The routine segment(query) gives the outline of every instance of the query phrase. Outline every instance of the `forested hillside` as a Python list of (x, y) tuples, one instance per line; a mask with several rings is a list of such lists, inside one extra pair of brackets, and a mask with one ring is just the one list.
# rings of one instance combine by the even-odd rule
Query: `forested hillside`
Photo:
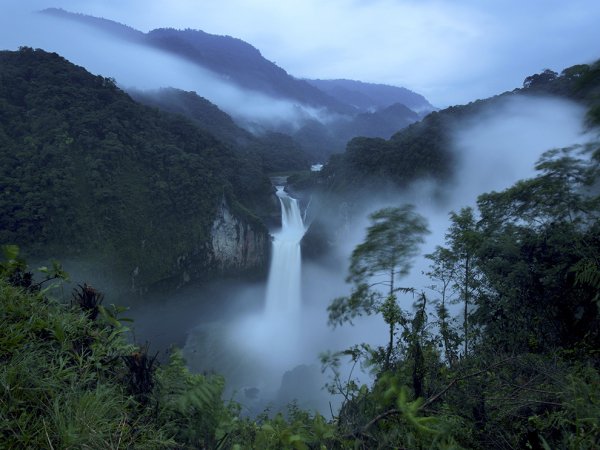
[(299, 129), (292, 133), (294, 140), (298, 142), (304, 151), (312, 155), (315, 161), (324, 162), (331, 155), (343, 152), (348, 142), (353, 138), (358, 137), (388, 138), (400, 130), (419, 120), (419, 115), (402, 104), (396, 103), (389, 106), (373, 111), (359, 113), (351, 117), (339, 117), (329, 120), (326, 124), (315, 120), (308, 121)]
[[(136, 284), (143, 285), (169, 279), (202, 277), (214, 270), (210, 261), (215, 256), (210, 248), (211, 232), (219, 206), (223, 201), (239, 221), (247, 224), (267, 246), (266, 227), (248, 210), (258, 205), (268, 208), (271, 185), (263, 171), (262, 161), (247, 153), (238, 153), (186, 119), (140, 105), (115, 86), (111, 79), (92, 75), (57, 55), (23, 47), (19, 52), (0, 52), (0, 178), (2, 185), (0, 196), (0, 241), (18, 244), (29, 255), (80, 256), (109, 263), (121, 273), (137, 275)], [(257, 249), (264, 263), (267, 251), (265, 247)]]
[[(409, 207), (384, 209), (373, 214), (365, 240), (352, 253), (348, 279), (354, 287), (350, 296), (335, 299), (329, 307), (330, 323), (341, 326), (359, 315), (379, 314), (389, 328), (389, 340), (376, 347), (359, 343), (345, 351), (324, 358), (338, 376), (332, 390), (347, 397), (336, 424), (342, 435), (358, 440), (368, 448), (591, 449), (600, 446), (599, 370), (600, 326), (600, 197), (598, 192), (599, 144), (548, 151), (538, 162), (536, 177), (520, 181), (504, 191), (480, 194), (476, 208), (462, 208), (451, 213), (444, 243), (428, 255), (430, 287), (423, 291), (411, 290), (403, 278), (426, 232), (426, 221)], [(377, 373), (375, 385), (368, 389), (344, 381), (335, 369), (343, 358), (365, 363)], [(373, 284), (385, 286), (380, 291)]]
[(319, 88), (332, 97), (340, 101), (356, 107), (363, 112), (367, 112), (388, 107), (397, 103), (402, 104), (414, 111), (421, 113), (426, 113), (435, 109), (423, 96), (402, 87), (392, 86), (382, 84), (366, 83), (358, 81), (345, 79), (327, 80), (318, 80), (306, 80), (311, 84)]
[(245, 154), (247, 158), (257, 161), (265, 172), (278, 172), (294, 170), (305, 170), (310, 166), (311, 158), (318, 158), (314, 153), (305, 151), (289, 136), (274, 132), (266, 132), (256, 135), (238, 126), (230, 116), (221, 110), (215, 105), (193, 92), (187, 92), (172, 88), (165, 88), (157, 91), (129, 91), (130, 95), (137, 101), (144, 104), (157, 107), (165, 111), (180, 114), (191, 120), (202, 129), (212, 134), (221, 141), (236, 149), (238, 153)]
[(345, 153), (331, 158), (322, 173), (326, 184), (332, 190), (339, 193), (355, 193), (364, 188), (377, 188), (388, 185), (405, 186), (412, 181), (425, 177), (446, 181), (452, 177), (455, 158), (451, 148), (450, 133), (452, 125), (459, 119), (474, 118), (485, 108), (491, 108), (504, 99), (518, 94), (535, 96), (542, 95), (551, 95), (574, 100), (583, 104), (589, 109), (589, 121), (596, 124), (600, 123), (600, 62), (589, 65), (578, 65), (566, 69), (560, 74), (548, 70), (527, 78), (522, 89), (518, 89), (486, 100), (481, 100), (462, 106), (455, 106), (429, 114), (423, 120), (400, 131), (387, 140), (377, 138), (373, 139), (355, 138), (348, 143)]
[[(98, 261), (124, 279), (127, 294), (176, 286), (226, 273), (264, 270), (270, 241), (263, 219), (277, 206), (267, 172), (301, 167), (312, 161), (299, 147), (322, 144), (310, 158), (333, 150), (341, 138), (344, 122), (307, 123), (292, 136), (275, 132), (253, 137), (214, 105), (195, 94), (174, 89), (134, 94), (145, 106), (116, 87), (114, 80), (91, 74), (54, 53), (26, 47), (0, 55), (0, 448), (329, 449), (547, 449), (594, 450), (600, 447), (600, 140), (600, 62), (569, 67), (559, 74), (548, 70), (526, 78), (522, 88), (496, 97), (432, 113), (388, 139), (361, 136), (350, 141), (344, 154), (333, 156), (321, 173), (300, 173), (289, 179), (298, 187), (319, 184), (326, 206), (309, 231), (327, 229), (330, 236), (305, 238), (324, 251), (349, 218), (353, 198), (391, 185), (395, 194), (419, 180), (452, 181), (457, 174), (450, 132), (455, 122), (476, 117), (514, 96), (553, 96), (572, 100), (587, 108), (587, 143), (549, 150), (538, 159), (534, 174), (498, 191), (479, 193), (476, 204), (452, 210), (443, 239), (428, 255), (421, 249), (431, 226), (414, 205), (396, 204), (371, 213), (362, 242), (354, 248), (347, 265), (345, 289), (325, 305), (308, 298), (294, 317), (275, 313), (252, 329), (244, 327), (255, 287), (244, 284), (243, 302), (215, 306), (227, 319), (203, 324), (192, 306), (181, 311), (215, 333), (204, 343), (225, 359), (230, 344), (250, 358), (249, 370), (262, 370), (240, 339), (251, 341), (273, 324), (277, 333), (258, 351), (269, 363), (284, 353), (305, 353), (315, 347), (285, 343), (318, 335), (313, 307), (326, 314), (330, 327), (350, 327), (363, 316), (378, 317), (363, 343), (353, 331), (321, 343), (333, 349), (320, 354), (321, 370), (330, 377), (322, 393), (341, 399), (325, 416), (290, 404), (284, 413), (267, 408), (260, 414), (225, 397), (225, 377), (190, 373), (180, 351), (173, 349), (162, 362), (143, 345), (131, 344), (119, 300), (80, 280), (67, 300), (60, 283), (69, 276), (57, 261), (33, 272), (24, 259), (72, 259)], [(388, 130), (395, 122), (416, 120), (414, 112), (397, 103), (382, 110), (364, 113), (345, 123), (347, 133)], [(261, 407), (262, 386), (243, 385), (240, 397)], [(319, 290), (330, 292), (319, 276), (332, 268), (318, 263), (309, 269)], [(419, 257), (425, 283), (413, 287), (409, 275)], [(181, 330), (183, 321), (170, 321), (161, 303), (157, 320)], [(295, 336), (290, 321), (302, 325), (306, 311), (311, 325)], [(138, 31), (116, 27), (130, 39), (141, 39)], [(293, 383), (309, 385), (311, 381), (298, 376)], [(161, 30), (161, 39), (181, 35)], [(300, 252), (288, 252), (300, 262)]]

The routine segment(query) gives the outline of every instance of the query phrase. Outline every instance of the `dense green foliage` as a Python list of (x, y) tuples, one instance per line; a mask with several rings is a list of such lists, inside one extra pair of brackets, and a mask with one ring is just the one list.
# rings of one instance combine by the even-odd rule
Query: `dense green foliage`
[[(330, 319), (336, 323), (347, 321), (360, 314), (389, 313), (386, 322), (398, 325), (402, 332), (395, 338), (393, 350), (360, 344), (341, 353), (323, 356), (335, 376), (331, 391), (346, 396), (338, 421), (338, 427), (370, 448), (468, 448), (484, 449), (539, 448), (592, 449), (600, 446), (600, 300), (600, 195), (599, 188), (600, 148), (598, 144), (583, 148), (577, 147), (546, 152), (536, 167), (540, 174), (503, 191), (480, 195), (477, 210), (466, 208), (452, 215), (445, 245), (430, 255), (432, 292), (420, 292), (411, 310), (389, 294), (387, 302), (372, 303), (370, 289), (359, 285), (350, 298), (335, 301), (330, 308)], [(359, 387), (355, 381), (340, 382), (339, 362), (344, 356), (370, 367), (377, 379), (373, 387)], [(453, 318), (449, 313), (447, 303), (461, 303), (465, 311)], [(370, 232), (358, 252), (365, 246), (378, 246)], [(415, 434), (416, 421), (425, 414), (427, 418)], [(378, 260), (370, 260), (366, 267), (378, 269)], [(353, 256), (350, 272), (351, 278), (357, 272)], [(404, 230), (397, 230), (397, 240), (405, 239)], [(435, 304), (435, 313), (428, 312), (427, 303)], [(410, 258), (412, 251), (406, 250), (404, 256)]]
[[(224, 195), (241, 219), (252, 220), (259, 234), (267, 231), (247, 210), (258, 204), (268, 204), (265, 200), (271, 192), (270, 184), (258, 160), (238, 154), (186, 120), (139, 105), (115, 86), (112, 80), (92, 75), (55, 54), (24, 48), (19, 52), (0, 52), (0, 241), (19, 244), (30, 255), (94, 256), (109, 262), (114, 268), (128, 276), (137, 266), (139, 284), (144, 285), (173, 277), (187, 270), (193, 278), (210, 271), (206, 249), (215, 212)], [(178, 267), (183, 258), (189, 267)]]
[(296, 170), (305, 170), (310, 167), (311, 155), (303, 150), (297, 142), (290, 136), (282, 133), (274, 132), (267, 132), (256, 137), (248, 147), (248, 151), (255, 155), (261, 162), (263, 169), (269, 173)]
[[(333, 300), (329, 319), (340, 326), (361, 314), (380, 314), (390, 331), (389, 341), (376, 348), (359, 342), (342, 352), (322, 355), (323, 364), (333, 375), (328, 391), (344, 398), (343, 405), (332, 420), (291, 407), (287, 415), (242, 418), (239, 405), (223, 401), (223, 378), (190, 373), (177, 350), (163, 366), (144, 348), (126, 343), (121, 308), (109, 306), (99, 291), (84, 283), (74, 290), (70, 305), (52, 299), (53, 281), (66, 276), (58, 263), (42, 270), (41, 281), (29, 272), (16, 246), (6, 246), (0, 266), (0, 448), (376, 449), (381, 448), (440, 449), (596, 449), (600, 442), (600, 145), (550, 150), (537, 163), (538, 174), (503, 191), (481, 194), (475, 207), (452, 213), (445, 243), (429, 255), (431, 287), (423, 293), (397, 283), (414, 259), (427, 226), (411, 207), (388, 208), (375, 213), (364, 243), (357, 247), (351, 259), (349, 280), (355, 288), (350, 297)], [(240, 215), (264, 189), (261, 170), (185, 120), (139, 106), (104, 77), (94, 77), (53, 54), (27, 49), (0, 53), (1, 239), (40, 253), (101, 253), (126, 267), (142, 265), (152, 281), (168, 276), (171, 261), (190, 246), (197, 250), (205, 240), (212, 212), (224, 194)], [(442, 148), (445, 112), (434, 114), (390, 140), (355, 139), (340, 164), (350, 156), (370, 174), (389, 175), (362, 152), (366, 145), (387, 164), (399, 183), (407, 183), (401, 164), (411, 164), (419, 176), (437, 174), (433, 159)], [(588, 102), (590, 124), (598, 124), (599, 66), (574, 66), (560, 75), (547, 71), (525, 80), (526, 93), (551, 92)], [(341, 375), (344, 358), (373, 372), (371, 387)], [(413, 149), (396, 161), (395, 142)], [(297, 183), (313, 183), (311, 174), (297, 175)], [(453, 318), (448, 304), (461, 304), (461, 313)], [(329, 181), (344, 185), (329, 168)], [(458, 107), (457, 114), (479, 106)]]
[(309, 167), (309, 156), (288, 136), (280, 133), (266, 132), (259, 135), (255, 135), (238, 126), (229, 115), (222, 111), (215, 105), (193, 92), (187, 92), (172, 88), (155, 91), (131, 91), (130, 93), (136, 101), (173, 113), (180, 114), (190, 119), (202, 129), (212, 134), (235, 150), (237, 154), (250, 161), (266, 173), (305, 169)]
[[(423, 221), (410, 207), (384, 209), (373, 216), (373, 225), (352, 258), (350, 278), (356, 285), (355, 300), (335, 301), (330, 310), (332, 321), (341, 324), (360, 314), (382, 314), (392, 330), (390, 341), (377, 348), (359, 343), (342, 352), (322, 356), (324, 367), (334, 374), (328, 391), (345, 398), (341, 409), (332, 421), (291, 406), (287, 414), (243, 419), (238, 405), (222, 401), (223, 381), (219, 376), (191, 375), (179, 353), (174, 351), (168, 364), (161, 365), (144, 349), (126, 343), (119, 308), (103, 305), (100, 293), (85, 283), (75, 290), (71, 304), (60, 304), (50, 298), (52, 290), (45, 282), (35, 284), (16, 247), (5, 247), (5, 259), (0, 264), (0, 446), (11, 448), (90, 448), (337, 449), (411, 448), (418, 449), (493, 449), (532, 448), (596, 449), (600, 444), (600, 243), (599, 148), (572, 148), (548, 152), (538, 163), (539, 174), (504, 191), (480, 195), (477, 209), (464, 209), (452, 215), (445, 245), (430, 255), (432, 291), (416, 293), (414, 289), (399, 288), (398, 281), (413, 259), (425, 228)], [(370, 387), (342, 374), (340, 365), (345, 358), (370, 370), (376, 379)], [(46, 281), (66, 276), (57, 264), (44, 270)], [(451, 316), (446, 305), (452, 302), (465, 303), (465, 315)], [(375, 283), (384, 282), (382, 295), (376, 293)]]
[(345, 153), (332, 156), (321, 173), (331, 191), (345, 193), (359, 193), (361, 188), (382, 188), (389, 185), (404, 186), (415, 180), (429, 177), (441, 180), (448, 179), (453, 172), (454, 157), (447, 147), (448, 138), (444, 120), (445, 116), (443, 112), (434, 112), (421, 121), (408, 127), (387, 140), (380, 138), (357, 137), (348, 142)]
[(156, 90), (144, 91), (133, 89), (127, 90), (134, 100), (150, 106), (154, 106), (166, 111), (183, 115), (195, 122), (202, 129), (212, 134), (220, 140), (233, 146), (245, 145), (252, 139), (252, 135), (247, 131), (237, 126), (231, 117), (208, 100), (193, 92), (188, 92), (173, 88), (164, 88)]
[(270, 418), (265, 414), (253, 419), (241, 418), (239, 405), (222, 401), (223, 379), (218, 376), (190, 374), (178, 351), (173, 351), (167, 364), (159, 365), (147, 350), (127, 343), (124, 337), (126, 330), (118, 316), (119, 307), (102, 307), (99, 292), (86, 284), (74, 291), (72, 304), (61, 304), (51, 298), (52, 289), (41, 290), (30, 282), (15, 282), (28, 272), (15, 247), (5, 247), (5, 258), (0, 264), (0, 408), (0, 447), (15, 449), (44, 448), (64, 449), (72, 448), (109, 449), (128, 448), (151, 449), (242, 449), (321, 448), (340, 441), (335, 435), (333, 426), (320, 415), (312, 415), (291, 406), (287, 420), (280, 414)]

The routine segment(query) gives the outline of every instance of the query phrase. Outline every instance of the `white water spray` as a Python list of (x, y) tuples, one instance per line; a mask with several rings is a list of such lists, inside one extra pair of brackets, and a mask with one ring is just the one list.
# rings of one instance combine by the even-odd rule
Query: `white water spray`
[(280, 200), (282, 215), (282, 228), (279, 232), (275, 233), (272, 248), (272, 258), (267, 287), (266, 300), (266, 316), (293, 314), (299, 312), (301, 304), (301, 290), (300, 286), (301, 274), (301, 257), (300, 242), (306, 231), (297, 200), (289, 196), (284, 190), (284, 186), (277, 186), (276, 194)]

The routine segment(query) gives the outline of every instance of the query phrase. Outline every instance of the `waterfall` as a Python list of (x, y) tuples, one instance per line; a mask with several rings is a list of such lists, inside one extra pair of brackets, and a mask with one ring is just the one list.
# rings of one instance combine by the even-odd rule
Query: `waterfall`
[(293, 314), (299, 311), (301, 303), (301, 291), (300, 287), (301, 269), (301, 257), (300, 242), (306, 231), (297, 201), (286, 193), (283, 186), (277, 186), (277, 193), (281, 207), (282, 229), (273, 235), (271, 267), (268, 278), (266, 300), (266, 311), (267, 315)]

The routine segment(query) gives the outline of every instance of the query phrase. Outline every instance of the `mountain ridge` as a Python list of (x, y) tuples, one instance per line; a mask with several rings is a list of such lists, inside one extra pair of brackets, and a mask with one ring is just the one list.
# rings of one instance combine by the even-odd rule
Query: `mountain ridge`
[[(227, 111), (234, 117), (237, 126), (243, 128), (257, 137), (273, 132), (277, 134), (267, 136), (266, 153), (274, 142), (280, 142), (286, 154), (298, 163), (300, 159), (293, 155), (294, 148), (299, 145), (300, 151), (308, 156), (311, 163), (322, 162), (332, 154), (342, 152), (350, 139), (362, 135), (372, 137), (388, 138), (394, 133), (422, 117), (424, 113), (435, 109), (424, 97), (405, 88), (347, 80), (322, 81), (327, 86), (343, 84), (346, 93), (330, 95), (314, 84), (320, 81), (295, 79), (275, 64), (262, 57), (260, 50), (240, 39), (229, 36), (213, 35), (200, 30), (178, 30), (171, 28), (158, 28), (145, 33), (107, 19), (51, 8), (40, 12), (65, 20), (77, 22), (133, 43), (155, 49), (196, 64), (237, 85), (264, 94), (270, 99), (298, 102), (293, 104), (291, 116), (282, 119), (279, 115), (272, 121), (267, 118), (257, 120), (243, 115), (236, 115), (230, 106)], [(149, 95), (143, 95), (144, 103), (184, 115), (197, 122), (197, 107), (194, 111), (176, 104), (162, 93), (159, 98), (151, 99)], [(229, 130), (224, 133), (226, 138), (237, 134), (241, 141), (248, 142), (247, 136), (242, 136), (228, 124)], [(223, 111), (213, 109), (214, 119), (221, 125), (225, 125), (225, 120), (219, 119)], [(272, 166), (273, 170), (280, 171), (285, 164), (281, 160)], [(402, 103), (407, 109), (387, 109), (395, 103)], [(350, 106), (351, 97), (358, 95), (362, 100)], [(282, 133), (290, 135), (295, 143), (283, 138)], [(131, 87), (131, 95), (140, 95)], [(318, 108), (311, 112), (304, 107)], [(186, 96), (185, 102), (192, 100), (190, 96)], [(170, 97), (182, 96), (176, 93)]]
[(344, 79), (308, 79), (305, 81), (318, 88), (340, 101), (350, 104), (363, 112), (377, 110), (388, 107), (394, 104), (399, 103), (416, 112), (422, 116), (437, 109), (423, 96), (406, 88), (402, 87), (378, 83), (370, 83), (356, 80)]
[(238, 38), (207, 33), (201, 30), (165, 28), (158, 28), (145, 33), (123, 24), (106, 19), (78, 13), (73, 13), (59, 8), (49, 8), (39, 12), (63, 19), (77, 21), (125, 39), (176, 55), (221, 75), (226, 76), (237, 85), (273, 96), (277, 96), (297, 101), (312, 107), (325, 108), (333, 112), (343, 114), (351, 114), (355, 112), (351, 106), (341, 103), (303, 80), (298, 79), (290, 75), (282, 68), (263, 57), (259, 50), (250, 44)]
[(138, 44), (146, 45), (176, 55), (230, 79), (240, 86), (277, 97), (282, 97), (301, 102), (308, 106), (325, 108), (334, 113), (352, 115), (362, 112), (369, 112), (389, 106), (395, 103), (401, 103), (421, 115), (436, 109), (425, 97), (403, 87), (344, 79), (321, 80), (317, 79), (301, 79), (294, 77), (276, 64), (263, 57), (259, 49), (244, 40), (228, 35), (217, 35), (194, 29), (178, 29), (167, 27), (156, 28), (145, 33), (127, 25), (114, 21), (85, 14), (71, 12), (58, 8), (48, 8), (39, 12), (63, 19), (77, 21)]
[[(71, 258), (86, 258), (104, 264), (124, 279), (122, 289), (133, 289), (161, 283), (172, 286), (203, 278), (210, 274), (263, 270), (268, 258), (268, 230), (256, 213), (255, 205), (270, 206), (272, 186), (255, 155), (232, 149), (185, 118), (136, 103), (110, 79), (94, 75), (54, 53), (23, 47), (18, 52), (0, 51), (0, 178), (3, 188), (0, 192), (0, 241), (18, 244), (27, 254), (42, 258), (47, 254)], [(225, 239), (232, 243), (225, 251), (214, 244)]]
[(321, 175), (331, 190), (340, 193), (356, 192), (385, 186), (405, 187), (417, 179), (430, 177), (443, 182), (452, 180), (456, 155), (451, 151), (450, 132), (452, 124), (458, 119), (475, 118), (486, 108), (512, 96), (519, 95), (537, 97), (546, 97), (550, 96), (572, 100), (582, 104), (587, 110), (588, 127), (600, 125), (600, 60), (592, 64), (580, 64), (564, 69), (560, 74), (548, 70), (526, 78), (523, 87), (464, 105), (458, 105), (432, 112), (420, 121), (412, 124), (392, 135), (389, 139), (357, 137), (349, 141), (345, 153), (333, 156), (323, 169)]

